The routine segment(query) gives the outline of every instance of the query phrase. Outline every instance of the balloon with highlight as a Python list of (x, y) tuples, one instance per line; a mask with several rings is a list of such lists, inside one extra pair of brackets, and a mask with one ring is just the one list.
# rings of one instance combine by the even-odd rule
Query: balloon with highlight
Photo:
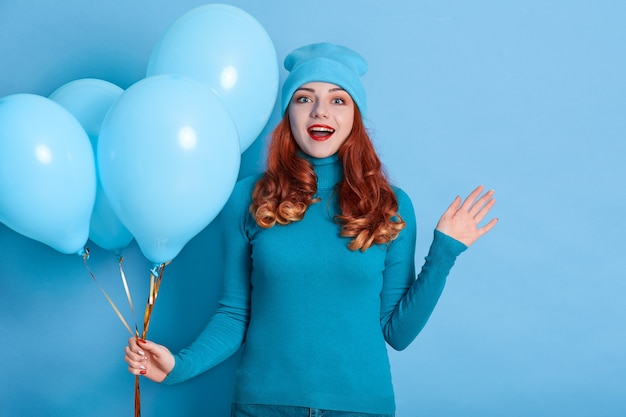
[(147, 70), (147, 76), (162, 74), (182, 74), (206, 83), (212, 88), (230, 114), (238, 130), (241, 152), (245, 151), (259, 135), (268, 121), (276, 101), (279, 77), (276, 51), (270, 37), (261, 25), (251, 15), (236, 7), (223, 4), (210, 4), (195, 8), (181, 16), (167, 29), (153, 48)]
[(187, 77), (172, 75), (161, 75), (143, 79), (127, 89), (110, 109), (102, 125), (98, 143), (97, 156), (101, 182), (115, 213), (132, 234), (146, 258), (158, 265), (172, 260), (192, 238), (206, 227), (220, 211), (230, 195), (237, 179), (240, 161), (240, 153), (236, 127), (220, 101), (207, 85)]
[[(106, 114), (116, 99), (125, 91), (115, 84), (99, 79), (79, 79), (68, 83), (60, 87), (50, 95), (50, 99), (60, 104), (72, 113), (81, 124), (88, 135), (95, 154), (101, 126)], [(102, 189), (96, 164), (96, 171), (98, 179), (96, 197), (90, 223), (89, 238), (100, 247), (107, 250), (118, 251), (128, 245), (133, 238), (132, 234), (128, 230), (116, 216), (105, 193)]]
[(62, 253), (82, 253), (89, 234), (89, 224), (95, 198), (96, 186), (96, 177), (93, 151), (86, 133), (82, 126), (70, 112), (57, 103), (47, 98), (32, 94), (13, 94), (0, 99), (0, 221), (20, 234), (46, 244)]

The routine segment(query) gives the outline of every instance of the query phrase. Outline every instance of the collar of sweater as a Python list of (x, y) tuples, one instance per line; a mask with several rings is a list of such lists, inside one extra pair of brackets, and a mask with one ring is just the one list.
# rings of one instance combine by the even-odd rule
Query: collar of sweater
[(343, 165), (339, 160), (338, 153), (324, 158), (314, 158), (301, 152), (301, 155), (311, 163), (317, 176), (317, 184), (318, 190), (324, 190), (333, 189), (338, 182), (343, 178)]

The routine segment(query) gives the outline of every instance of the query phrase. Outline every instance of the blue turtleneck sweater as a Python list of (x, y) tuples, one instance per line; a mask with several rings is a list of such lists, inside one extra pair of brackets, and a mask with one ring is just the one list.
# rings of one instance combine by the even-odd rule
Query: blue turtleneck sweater
[(456, 258), (467, 246), (437, 231), (419, 276), (415, 276), (414, 256), (416, 233), (415, 215), (410, 199), (401, 189), (394, 188), (406, 227), (391, 244), (373, 246), (364, 252), (348, 250), (349, 239), (339, 237), (339, 226), (332, 220), (339, 207), (332, 191), (343, 175), (342, 166), (336, 155), (324, 159), (310, 159), (318, 178), (317, 196), (322, 199), (308, 208), (303, 220), (284, 226), (277, 225), (268, 229), (259, 228), (249, 211), (252, 191), (259, 177), (250, 177), (239, 182), (220, 217), (223, 230), (224, 262), (224, 289), (218, 310), (197, 339), (175, 356), (175, 366), (164, 382), (177, 383), (190, 378), (218, 364), (243, 346), (242, 358), (237, 373), (233, 401), (239, 403), (285, 405), (369, 413), (394, 413), (395, 405), (386, 343), (399, 351), (411, 343), (426, 323), (444, 287), (446, 277)]

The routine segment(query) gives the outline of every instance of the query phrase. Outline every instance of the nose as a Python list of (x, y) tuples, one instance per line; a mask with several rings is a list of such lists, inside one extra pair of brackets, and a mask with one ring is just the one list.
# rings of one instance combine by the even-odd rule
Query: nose
[(328, 110), (327, 106), (323, 103), (319, 101), (317, 101), (314, 105), (311, 112), (311, 116), (314, 118), (327, 118), (328, 116)]

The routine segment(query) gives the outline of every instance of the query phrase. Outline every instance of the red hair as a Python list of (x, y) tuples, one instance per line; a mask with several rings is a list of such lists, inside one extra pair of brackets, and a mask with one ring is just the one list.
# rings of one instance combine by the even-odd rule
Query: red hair
[[(397, 199), (383, 171), (381, 163), (364, 126), (359, 110), (355, 104), (353, 129), (339, 151), (339, 160), (343, 165), (344, 177), (336, 186), (341, 213), (334, 216), (341, 229), (340, 236), (353, 238), (347, 246), (352, 250), (365, 251), (374, 244), (388, 243), (396, 238), (405, 225), (398, 212), (398, 204)], [(277, 223), (283, 225), (302, 220), (309, 205), (320, 200), (314, 197), (317, 191), (316, 176), (311, 163), (297, 153), (299, 149), (291, 132), (288, 111), (273, 132), (268, 154), (266, 171), (253, 190), (250, 211), (259, 226), (265, 228), (273, 227)]]

